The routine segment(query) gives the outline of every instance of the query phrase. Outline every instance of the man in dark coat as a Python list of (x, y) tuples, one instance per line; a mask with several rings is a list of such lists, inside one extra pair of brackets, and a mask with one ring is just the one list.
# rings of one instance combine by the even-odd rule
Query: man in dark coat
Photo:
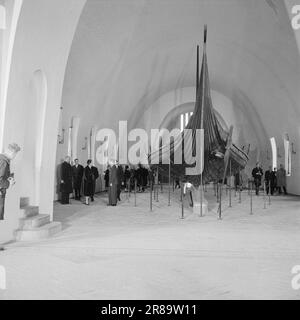
[(83, 177), (84, 183), (84, 188), (85, 204), (88, 205), (89, 205), (89, 200), (93, 195), (94, 181), (93, 176), (92, 165), (92, 161), (90, 160), (87, 161), (87, 165), (84, 169), (84, 173)]
[(283, 166), (284, 165), (280, 164), (280, 167), (278, 171), (277, 172), (277, 183), (278, 193), (281, 194), (282, 192), (281, 188), (283, 188), (283, 191), (285, 195), (287, 195), (287, 191), (286, 188), (287, 184), (286, 179), (286, 171)]
[(125, 191), (129, 191), (130, 187), (130, 177), (131, 173), (130, 172), (129, 167), (130, 166), (126, 165), (124, 173), (124, 179)]
[(269, 168), (266, 172), (265, 170), (265, 176), (266, 190), (267, 196), (270, 192), (271, 194), (272, 196), (273, 194), (274, 188), (273, 190), (271, 185), (272, 177), (272, 168), (270, 165)]
[(117, 204), (118, 192), (118, 174), (116, 165), (112, 162), (111, 161), (111, 166), (109, 174), (109, 188), (108, 192), (109, 198), (109, 205), (114, 206), (118, 205)]
[(142, 186), (143, 182), (143, 169), (141, 163), (140, 164), (139, 162), (138, 167), (136, 171), (137, 185), (139, 190), (137, 191), (141, 191)]
[(67, 156), (61, 166), (61, 204), (69, 204), (69, 199), (70, 193), (74, 192), (73, 191), (72, 180), (73, 176), (73, 172), (72, 167), (70, 163), (70, 158), (71, 157)]
[(256, 191), (256, 195), (259, 195), (259, 188), (261, 185), (261, 180), (263, 175), (263, 171), (261, 167), (259, 162), (257, 162), (256, 166), (252, 171), (252, 175), (254, 179), (254, 182)]
[(148, 177), (149, 173), (147, 169), (148, 168), (143, 167), (142, 170), (142, 190), (144, 193), (145, 189), (146, 187), (147, 189), (148, 181)]
[(75, 200), (80, 200), (81, 198), (81, 188), (82, 184), (83, 172), (84, 169), (82, 165), (80, 165), (78, 159), (75, 159), (75, 163), (73, 167), (73, 184), (75, 196)]
[(120, 199), (122, 185), (124, 184), (124, 174), (123, 167), (119, 164), (118, 160), (116, 163), (117, 171), (117, 177), (118, 181), (117, 190), (117, 198), (120, 202), (121, 201), (121, 197)]
[(91, 197), (91, 201), (94, 201), (94, 197), (96, 188), (96, 181), (99, 177), (99, 172), (97, 168), (98, 167), (93, 166), (91, 167), (93, 178), (93, 188)]
[(110, 165), (108, 165), (107, 168), (104, 173), (105, 187), (105, 191), (108, 191), (109, 185), (109, 177)]
[(4, 220), (4, 213), (5, 201), (6, 191), (9, 187), (14, 185), (15, 183), (13, 176), (10, 172), (10, 163), (15, 157), (20, 150), (20, 147), (16, 144), (14, 143), (9, 145), (4, 154), (0, 154), (0, 220)]
[[(234, 176), (235, 180), (234, 179), (235, 185), (235, 189), (236, 191), (241, 190), (242, 185), (241, 180), (241, 178), (240, 171), (237, 171)], [(231, 177), (230, 178), (231, 180)]]
[(274, 169), (271, 173), (271, 194), (273, 195), (277, 188), (277, 170), (275, 167)]

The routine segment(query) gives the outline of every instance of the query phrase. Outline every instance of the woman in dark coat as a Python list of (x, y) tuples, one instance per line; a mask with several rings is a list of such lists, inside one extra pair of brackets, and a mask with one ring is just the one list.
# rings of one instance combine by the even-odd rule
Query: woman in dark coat
[(84, 188), (85, 204), (88, 205), (89, 205), (89, 200), (90, 198), (93, 194), (94, 181), (93, 177), (92, 164), (91, 165), (92, 161), (88, 159), (87, 164), (87, 165), (84, 170), (84, 177), (83, 175), (84, 183)]

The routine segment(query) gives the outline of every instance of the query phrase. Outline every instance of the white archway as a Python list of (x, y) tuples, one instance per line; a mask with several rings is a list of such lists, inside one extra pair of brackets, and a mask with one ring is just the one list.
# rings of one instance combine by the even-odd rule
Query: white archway
[[(24, 121), (26, 124), (24, 135), (23, 156), (22, 163), (23, 167), (21, 183), (22, 183), (21, 192), (22, 196), (29, 198), (32, 205), (38, 206), (40, 202), (41, 171), (42, 169), (43, 145), (45, 133), (46, 114), (48, 90), (47, 81), (45, 73), (41, 70), (37, 70), (33, 74), (30, 86), (30, 102), (27, 107), (26, 114)], [(29, 184), (32, 188), (27, 188)]]

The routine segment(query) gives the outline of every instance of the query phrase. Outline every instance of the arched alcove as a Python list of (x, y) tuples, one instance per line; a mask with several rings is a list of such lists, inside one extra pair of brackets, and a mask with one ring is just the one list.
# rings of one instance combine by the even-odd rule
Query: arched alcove
[[(48, 92), (46, 74), (41, 70), (37, 70), (33, 74), (30, 86), (31, 100), (30, 98), (31, 103), (27, 105), (26, 119), (23, 120), (27, 123), (25, 134), (23, 153), (23, 163), (24, 169), (22, 173), (22, 196), (30, 198), (30, 202), (34, 205), (39, 205), (40, 197), (41, 173), (42, 168), (43, 146), (45, 134), (46, 111), (47, 105), (47, 98)], [(32, 188), (28, 188), (28, 184), (32, 186)]]

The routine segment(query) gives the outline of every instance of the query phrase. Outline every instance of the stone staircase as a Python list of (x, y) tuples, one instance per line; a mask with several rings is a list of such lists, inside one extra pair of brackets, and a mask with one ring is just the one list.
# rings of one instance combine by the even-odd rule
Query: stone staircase
[(56, 233), (61, 231), (62, 227), (61, 222), (50, 222), (50, 215), (39, 214), (39, 207), (35, 206), (29, 206), (29, 198), (20, 198), (20, 207), (22, 214), (22, 218), (20, 218), (19, 228), (15, 232), (15, 237), (16, 241), (32, 241), (49, 238)]

